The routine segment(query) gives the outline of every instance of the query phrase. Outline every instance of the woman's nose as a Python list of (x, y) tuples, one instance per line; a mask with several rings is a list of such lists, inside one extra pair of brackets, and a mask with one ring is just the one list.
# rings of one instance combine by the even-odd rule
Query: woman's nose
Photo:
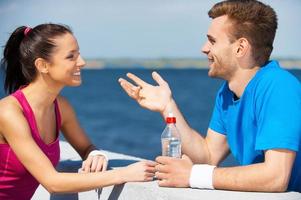
[(77, 64), (80, 68), (84, 67), (84, 66), (86, 63), (84, 60), (81, 56), (80, 54), (78, 58)]

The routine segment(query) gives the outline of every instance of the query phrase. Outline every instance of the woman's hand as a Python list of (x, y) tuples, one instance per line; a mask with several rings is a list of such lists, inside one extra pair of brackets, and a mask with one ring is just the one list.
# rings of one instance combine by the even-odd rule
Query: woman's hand
[(108, 162), (105, 156), (101, 155), (89, 155), (87, 159), (84, 161), (83, 161), (81, 170), (79, 171), (83, 173), (96, 172), (105, 171), (107, 168)]
[(130, 97), (137, 101), (139, 105), (150, 110), (155, 111), (162, 113), (166, 111), (167, 108), (168, 110), (168, 106), (172, 101), (172, 94), (168, 84), (157, 72), (153, 72), (152, 75), (153, 79), (159, 84), (156, 86), (147, 83), (138, 77), (133, 74), (129, 73), (127, 73), (127, 77), (134, 81), (136, 85), (133, 84), (126, 80), (122, 78), (118, 79), (121, 86)]
[(157, 164), (156, 162), (148, 160), (144, 160), (144, 161), (137, 162), (121, 169), (122, 170), (121, 175), (123, 182), (134, 182), (151, 181), (153, 180), (155, 173), (155, 167)]

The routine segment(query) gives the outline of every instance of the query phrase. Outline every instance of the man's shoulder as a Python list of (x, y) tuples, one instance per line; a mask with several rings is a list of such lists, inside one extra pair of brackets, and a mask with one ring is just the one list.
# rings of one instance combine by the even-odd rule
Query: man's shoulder
[(270, 61), (267, 65), (263, 66), (257, 79), (257, 86), (260, 86), (265, 88), (270, 87), (268, 88), (278, 87), (278, 89), (283, 88), (291, 87), (296, 88), (300, 88), (300, 83), (298, 79), (295, 76), (285, 69), (282, 68), (277, 61)]

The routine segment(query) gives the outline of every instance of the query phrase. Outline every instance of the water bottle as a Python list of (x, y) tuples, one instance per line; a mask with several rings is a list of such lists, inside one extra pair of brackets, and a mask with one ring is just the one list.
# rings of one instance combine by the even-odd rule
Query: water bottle
[(180, 134), (175, 124), (176, 124), (176, 116), (175, 118), (171, 112), (168, 117), (166, 119), (166, 126), (161, 136), (162, 150), (162, 155), (165, 156), (173, 157), (177, 158), (181, 158), (181, 141)]

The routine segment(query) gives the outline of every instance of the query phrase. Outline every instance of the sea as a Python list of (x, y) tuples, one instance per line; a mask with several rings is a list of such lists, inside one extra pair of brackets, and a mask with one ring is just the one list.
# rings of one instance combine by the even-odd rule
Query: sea
[[(152, 71), (156, 71), (168, 82), (175, 100), (190, 126), (203, 134), (206, 133), (214, 104), (216, 92), (223, 82), (222, 80), (210, 78), (207, 74), (208, 69), (167, 69), (124, 68), (120, 69), (90, 69), (82, 70), (82, 85), (78, 87), (67, 87), (62, 90), (61, 95), (65, 96), (73, 106), (76, 112), (79, 121), (82, 127), (91, 140), (98, 148), (119, 153), (132, 155), (146, 159), (153, 160), (161, 154), (161, 142), (160, 137), (165, 125), (162, 116), (158, 113), (147, 110), (141, 107), (123, 91), (118, 82), (118, 78), (122, 77), (126, 79), (126, 73), (130, 72), (135, 74), (147, 82), (154, 85), (158, 84), (151, 77)], [(221, 164), (224, 166), (231, 166), (236, 164), (235, 160), (231, 155)], [(301, 70), (288, 70), (293, 74), (301, 81)], [(0, 97), (4, 97), (3, 85), (3, 76), (0, 76)], [(61, 140), (65, 140), (61, 133)]]

